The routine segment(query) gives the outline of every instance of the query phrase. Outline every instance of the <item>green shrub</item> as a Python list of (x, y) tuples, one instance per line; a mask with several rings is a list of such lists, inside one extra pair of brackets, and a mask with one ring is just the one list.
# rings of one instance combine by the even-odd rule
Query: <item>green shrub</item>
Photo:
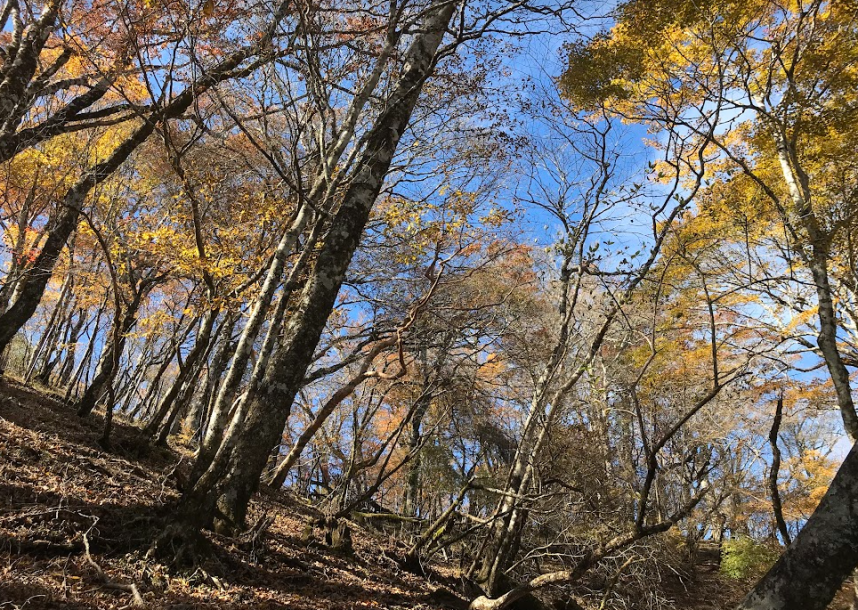
[(778, 549), (771, 542), (760, 542), (748, 537), (740, 537), (722, 543), (722, 556), (720, 570), (727, 578), (742, 579), (760, 576), (766, 572), (777, 559), (779, 555)]

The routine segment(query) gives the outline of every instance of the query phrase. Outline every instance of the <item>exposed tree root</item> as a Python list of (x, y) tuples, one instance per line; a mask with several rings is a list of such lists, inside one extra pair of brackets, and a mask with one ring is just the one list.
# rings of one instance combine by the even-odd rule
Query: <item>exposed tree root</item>
[(199, 570), (203, 559), (211, 554), (211, 547), (209, 542), (197, 528), (179, 521), (171, 523), (164, 528), (154, 541), (145, 556), (158, 560), (176, 569), (183, 570)]

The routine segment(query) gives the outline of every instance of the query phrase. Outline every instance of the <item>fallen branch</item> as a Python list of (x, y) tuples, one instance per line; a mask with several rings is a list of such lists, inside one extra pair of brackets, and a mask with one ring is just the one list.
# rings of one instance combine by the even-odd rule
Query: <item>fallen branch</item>
[(412, 523), (419, 524), (424, 522), (426, 520), (416, 517), (396, 514), (391, 512), (375, 513), (356, 511), (351, 511), (350, 516), (354, 520), (360, 523), (360, 522), (376, 520), (381, 521), (388, 521), (400, 523)]
[(133, 605), (141, 607), (146, 605), (135, 584), (124, 584), (115, 582), (108, 578), (100, 566), (94, 560), (91, 555), (88, 540), (87, 533), (83, 533), (82, 537), (84, 548), (84, 556), (87, 562), (96, 572), (99, 582), (104, 588), (122, 591), (129, 593), (133, 596)]

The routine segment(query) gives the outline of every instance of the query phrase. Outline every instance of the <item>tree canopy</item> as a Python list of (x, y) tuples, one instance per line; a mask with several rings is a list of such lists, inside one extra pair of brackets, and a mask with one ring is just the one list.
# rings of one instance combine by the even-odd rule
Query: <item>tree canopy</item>
[(252, 500), (263, 486), (315, 507), (328, 545), (348, 546), (348, 523), (368, 522), (396, 538), (396, 565), (415, 574), (453, 565), (474, 610), (537, 607), (554, 598), (577, 608), (670, 607), (664, 573), (690, 574), (708, 549), (718, 548), (722, 576), (742, 582), (745, 609), (825, 609), (858, 565), (858, 450), (858, 417), (852, 385), (858, 364), (858, 4), (851, 0), (628, 0), (611, 5), (534, 0), (261, 1), (6, 0), (0, 13), (0, 352), (6, 377), (53, 394), (79, 417), (101, 422), (100, 447), (113, 451), (116, 422), (133, 426), (141, 442), (184, 452), (179, 493), (158, 523), (147, 557), (178, 570), (199, 567), (209, 533), (258, 542), (268, 521), (248, 518)]

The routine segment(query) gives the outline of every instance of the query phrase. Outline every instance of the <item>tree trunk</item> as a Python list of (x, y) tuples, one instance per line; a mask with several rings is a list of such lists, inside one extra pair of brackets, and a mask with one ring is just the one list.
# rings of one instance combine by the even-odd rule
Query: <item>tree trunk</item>
[(257, 487), (271, 448), (279, 442), (295, 396), (300, 387), (333, 307), (347, 268), (358, 245), (372, 208), (381, 189), (400, 138), (407, 126), (423, 85), (434, 67), (434, 58), (457, 4), (446, 1), (428, 12), (423, 27), (407, 51), (404, 71), (392, 94), (391, 103), (382, 113), (366, 138), (366, 146), (358, 162), (357, 170), (344, 195), (342, 203), (322, 244), (313, 272), (304, 289), (295, 314), (286, 328), (283, 341), (274, 355), (257, 394), (247, 399), (246, 414), (237, 413), (218, 452), (208, 469), (184, 497), (182, 503), (184, 514), (203, 526), (213, 525), (220, 531), (233, 531), (243, 526), (248, 503)]
[(26, 27), (21, 33), (21, 41), (14, 46), (16, 52), (12, 61), (7, 60), (0, 73), (0, 121), (16, 124), (12, 117), (20, 113), (20, 107), (28, 106), (27, 102), (31, 95), (28, 88), (39, 65), (39, 56), (56, 24), (62, 2), (58, 0), (51, 0), (44, 5), (40, 18)]
[[(249, 350), (259, 331), (282, 273), (286, 257), (313, 215), (307, 206), (303, 206), (290, 228), (278, 244), (264, 283), (238, 344), (234, 361), (216, 393), (196, 464), (190, 476), (190, 481), (195, 481), (209, 465), (222, 442), (224, 431), (234, 404), (233, 400), (249, 358)], [(373, 91), (382, 77), (388, 61), (395, 49), (400, 33), (394, 29), (389, 35), (381, 52), (377, 58), (375, 67), (352, 101), (340, 126), (338, 137), (322, 162), (321, 175), (316, 178), (310, 191), (306, 196), (307, 201), (315, 201), (333, 186), (329, 172), (340, 163), (341, 158), (353, 137), (362, 112), (371, 99)], [(311, 250), (321, 232), (323, 222), (319, 219), (293, 268), (289, 279), (284, 286), (279, 310), (285, 311), (291, 292), (295, 289), (302, 266), (306, 264)], [(269, 334), (264, 343), (262, 353), (251, 376), (251, 388), (255, 390), (265, 371), (264, 367), (270, 355), (275, 336), (271, 334), (281, 322), (280, 316), (274, 316)]]
[(217, 391), (209, 422), (191, 478), (192, 481), (199, 477), (212, 460), (222, 439), (223, 432), (228, 422), (229, 413), (242, 378), (247, 368), (253, 345), (256, 340), (281, 279), (287, 259), (292, 252), (300, 236), (310, 219), (311, 211), (305, 204), (299, 211), (292, 224), (280, 239), (269, 267), (262, 287), (254, 302), (253, 307), (242, 332), (231, 364)]
[[(116, 369), (113, 356), (115, 350), (112, 340), (105, 345), (99, 360), (95, 375), (92, 380), (88, 385), (82, 396), (76, 405), (78, 416), (82, 417), (86, 417), (93, 411), (99, 400), (103, 397), (108, 386), (112, 383), (116, 373)], [(124, 338), (119, 339), (121, 346), (116, 346), (120, 351), (124, 346)]]
[(72, 274), (68, 274), (64, 281), (58, 300), (44, 329), (42, 329), (42, 333), (28, 365), (24, 378), (25, 383), (29, 383), (34, 373), (40, 357), (44, 354), (43, 362), (46, 366), (50, 358), (55, 337), (60, 325), (59, 320), (65, 308), (68, 295), (72, 287)]
[(183, 330), (179, 333), (184, 317), (183, 315), (176, 325), (169, 343), (169, 348), (165, 345), (162, 349), (163, 353), (167, 354), (159, 364), (155, 374), (148, 383), (145, 395), (128, 414), (129, 418), (134, 419), (140, 418), (144, 420), (148, 418), (150, 413), (154, 411), (157, 400), (161, 379), (180, 350), (181, 346), (193, 327), (193, 321)]
[(769, 442), (772, 455), (772, 463), (769, 474), (768, 483), (773, 512), (776, 521), (777, 529), (780, 533), (783, 539), (784, 544), (788, 546), (791, 544), (791, 537), (783, 516), (782, 505), (778, 485), (778, 479), (781, 460), (781, 454), (778, 444), (778, 436), (783, 414), (783, 398), (781, 395), (776, 402), (776, 410), (772, 426), (769, 433)]
[(135, 397), (139, 399), (139, 389), (146, 372), (151, 365), (152, 355), (143, 353), (128, 381), (117, 394), (116, 400), (119, 407), (119, 412), (127, 414), (130, 410)]
[(798, 224), (805, 230), (811, 251), (808, 256), (801, 247), (797, 249), (810, 270), (816, 291), (818, 303), (817, 314), (820, 326), (817, 338), (817, 343), (831, 377), (845, 429), (853, 442), (858, 441), (858, 418), (851, 392), (848, 372), (837, 347), (837, 332), (838, 324), (834, 307), (828, 267), (830, 253), (831, 235), (824, 230), (814, 212), (811, 193), (807, 175), (802, 169), (793, 145), (780, 126), (773, 123), (772, 133), (782, 174), (795, 209)]
[(224, 373), (229, 362), (229, 355), (234, 352), (237, 342), (233, 337), (233, 331), (238, 319), (237, 313), (229, 312), (222, 326), (223, 330), (221, 342), (212, 359), (206, 372), (206, 378), (204, 386), (195, 398), (189, 413), (184, 422), (184, 426), (189, 436), (195, 437), (204, 433), (204, 429), (210, 409), (210, 404), (214, 399), (213, 392)]
[(63, 356), (63, 352), (69, 343), (73, 328), (75, 295), (71, 295), (71, 297), (67, 298), (61, 320), (57, 321), (56, 333), (52, 336), (44, 354), (42, 364), (39, 371), (35, 376), (35, 380), (48, 387), (52, 372), (61, 361)]
[(66, 387), (70, 380), (74, 367), (76, 356), (78, 341), (86, 320), (85, 312), (82, 308), (78, 310), (78, 317), (76, 322), (69, 333), (68, 346), (58, 375), (57, 382), (58, 387)]
[(544, 396), (545, 388), (542, 378), (531, 400), (531, 409), (523, 429), (522, 436), (509, 472), (504, 495), (499, 501), (494, 513), (498, 517), (490, 531), (487, 543), (482, 553), (480, 568), (476, 580), (484, 590), (487, 596), (492, 597), (505, 593), (505, 581), (504, 574), (509, 564), (509, 551), (515, 544), (514, 538), (519, 531), (518, 522), (521, 517), (520, 502), (522, 495), (530, 483), (532, 472), (532, 458), (539, 454), (545, 434), (554, 411), (553, 406), (546, 413)]
[(810, 267), (817, 293), (820, 328), (817, 338), (817, 343), (829, 371), (835, 391), (845, 430), (853, 442), (858, 441), (858, 418), (852, 396), (848, 370), (844, 364), (837, 345), (837, 331), (838, 325), (834, 308), (827, 263), (827, 248), (820, 252), (818, 245), (814, 245), (814, 253)]
[(193, 395), (194, 387), (204, 366), (204, 362), (208, 357), (211, 344), (211, 337), (206, 337), (206, 347), (201, 358), (196, 358), (192, 369), (190, 364), (186, 363), (186, 367), (190, 372), (185, 381), (180, 392), (175, 400), (168, 417), (163, 423), (158, 431), (157, 436), (154, 440), (156, 445), (166, 446), (168, 437), (172, 434), (177, 427), (176, 422), (179, 421), (180, 417), (186, 410)]
[(737, 608), (737, 610), (824, 610), (858, 563), (858, 443), (849, 452), (825, 495), (798, 535), (778, 561)]
[(414, 457), (409, 465), (408, 469), (404, 505), (404, 515), (416, 517), (419, 511), (420, 481), (420, 472), (423, 458), (418, 450), (422, 442), (422, 435), (421, 431), (422, 423), (428, 409), (431, 395), (425, 395), (419, 400), (411, 420), (408, 441), (408, 452), (414, 454)]
[(91, 334), (83, 357), (74, 373), (66, 390), (64, 401), (68, 403), (73, 392), (77, 398), (77, 392), (80, 382), (90, 365), (94, 349), (96, 339), (99, 332), (99, 326), (109, 298), (110, 292), (106, 290), (105, 297), (96, 313)]

